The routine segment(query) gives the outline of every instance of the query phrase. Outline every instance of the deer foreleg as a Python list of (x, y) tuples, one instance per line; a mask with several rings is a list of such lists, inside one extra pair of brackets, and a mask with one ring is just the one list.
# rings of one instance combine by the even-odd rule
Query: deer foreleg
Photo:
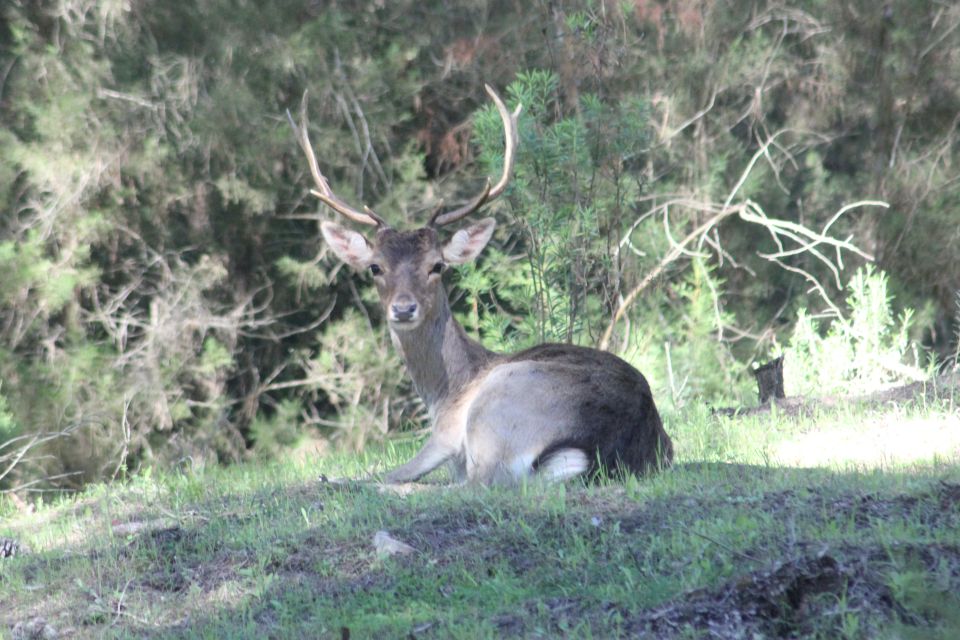
[(391, 484), (410, 482), (414, 482), (454, 457), (456, 452), (451, 448), (442, 444), (431, 438), (417, 454), (408, 462), (387, 473), (385, 477), (385, 482)]

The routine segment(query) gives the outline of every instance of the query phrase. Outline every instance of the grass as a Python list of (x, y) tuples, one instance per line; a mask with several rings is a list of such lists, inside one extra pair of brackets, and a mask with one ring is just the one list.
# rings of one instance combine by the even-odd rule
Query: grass
[[(546, 486), (535, 482), (513, 489), (431, 486), (402, 496), (373, 487), (318, 482), (318, 476), (355, 476), (403, 462), (417, 449), (414, 441), (399, 441), (359, 456), (337, 455), (306, 461), (149, 473), (37, 506), (31, 514), (0, 504), (0, 537), (14, 538), (29, 551), (0, 560), (0, 637), (24, 637), (49, 631), (60, 637), (355, 638), (648, 637), (746, 637), (953, 638), (960, 632), (960, 469), (960, 415), (950, 399), (875, 409), (851, 407), (799, 419), (781, 415), (722, 418), (700, 410), (664, 416), (677, 448), (677, 465), (653, 478)], [(373, 546), (374, 533), (383, 530), (417, 550), (410, 555), (380, 556)], [(922, 432), (924, 446), (912, 444)]]

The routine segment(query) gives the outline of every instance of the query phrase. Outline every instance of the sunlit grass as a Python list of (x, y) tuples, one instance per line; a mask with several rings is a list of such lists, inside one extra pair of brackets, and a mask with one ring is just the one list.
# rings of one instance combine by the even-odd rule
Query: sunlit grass
[[(344, 627), (355, 637), (599, 637), (632, 636), (653, 607), (682, 606), (689, 592), (722, 594), (745, 575), (824, 554), (872, 567), (874, 580), (895, 581), (904, 601), (936, 612), (940, 596), (913, 589), (915, 573), (928, 575), (927, 556), (907, 553), (905, 570), (876, 555), (886, 549), (931, 549), (948, 567), (960, 557), (941, 551), (957, 544), (958, 506), (944, 501), (960, 476), (955, 437), (960, 426), (954, 405), (937, 402), (885, 408), (848, 407), (798, 419), (781, 413), (727, 419), (699, 409), (663, 416), (678, 451), (674, 467), (654, 477), (547, 486), (534, 480), (516, 488), (444, 487), (442, 474), (422, 489), (405, 495), (378, 491), (375, 485), (338, 485), (317, 479), (366, 478), (410, 458), (418, 441), (401, 437), (356, 455), (338, 452), (269, 463), (144, 472), (123, 483), (90, 487), (84, 494), (40, 503), (33, 513), (18, 513), (4, 504), (0, 533), (30, 547), (31, 553), (0, 560), (0, 635), (38, 615), (64, 635), (120, 637), (161, 636), (186, 637), (340, 637)], [(885, 618), (862, 603), (843, 613), (788, 622), (826, 638), (858, 627), (857, 638), (910, 622), (887, 610)], [(379, 557), (371, 540), (380, 529), (415, 547), (417, 554), (401, 558)], [(951, 619), (936, 613), (928, 628), (942, 631)], [(884, 447), (869, 444), (885, 433)], [(911, 444), (897, 449), (898, 437)]]

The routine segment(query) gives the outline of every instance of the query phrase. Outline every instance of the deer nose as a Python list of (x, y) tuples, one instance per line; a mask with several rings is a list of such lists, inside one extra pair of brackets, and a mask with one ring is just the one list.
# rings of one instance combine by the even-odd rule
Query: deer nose
[(400, 302), (391, 305), (391, 312), (392, 320), (399, 322), (409, 322), (415, 318), (418, 307), (415, 302)]

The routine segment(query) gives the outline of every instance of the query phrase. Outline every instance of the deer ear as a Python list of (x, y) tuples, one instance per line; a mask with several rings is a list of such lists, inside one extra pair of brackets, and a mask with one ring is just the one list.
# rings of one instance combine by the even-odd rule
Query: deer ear
[(463, 264), (476, 258), (490, 240), (495, 227), (495, 219), (487, 218), (456, 232), (442, 249), (442, 256), (447, 263), (454, 264)]
[(373, 255), (373, 250), (369, 243), (363, 235), (333, 222), (323, 221), (321, 225), (321, 232), (328, 245), (342, 261), (359, 270), (365, 269), (370, 265)]

